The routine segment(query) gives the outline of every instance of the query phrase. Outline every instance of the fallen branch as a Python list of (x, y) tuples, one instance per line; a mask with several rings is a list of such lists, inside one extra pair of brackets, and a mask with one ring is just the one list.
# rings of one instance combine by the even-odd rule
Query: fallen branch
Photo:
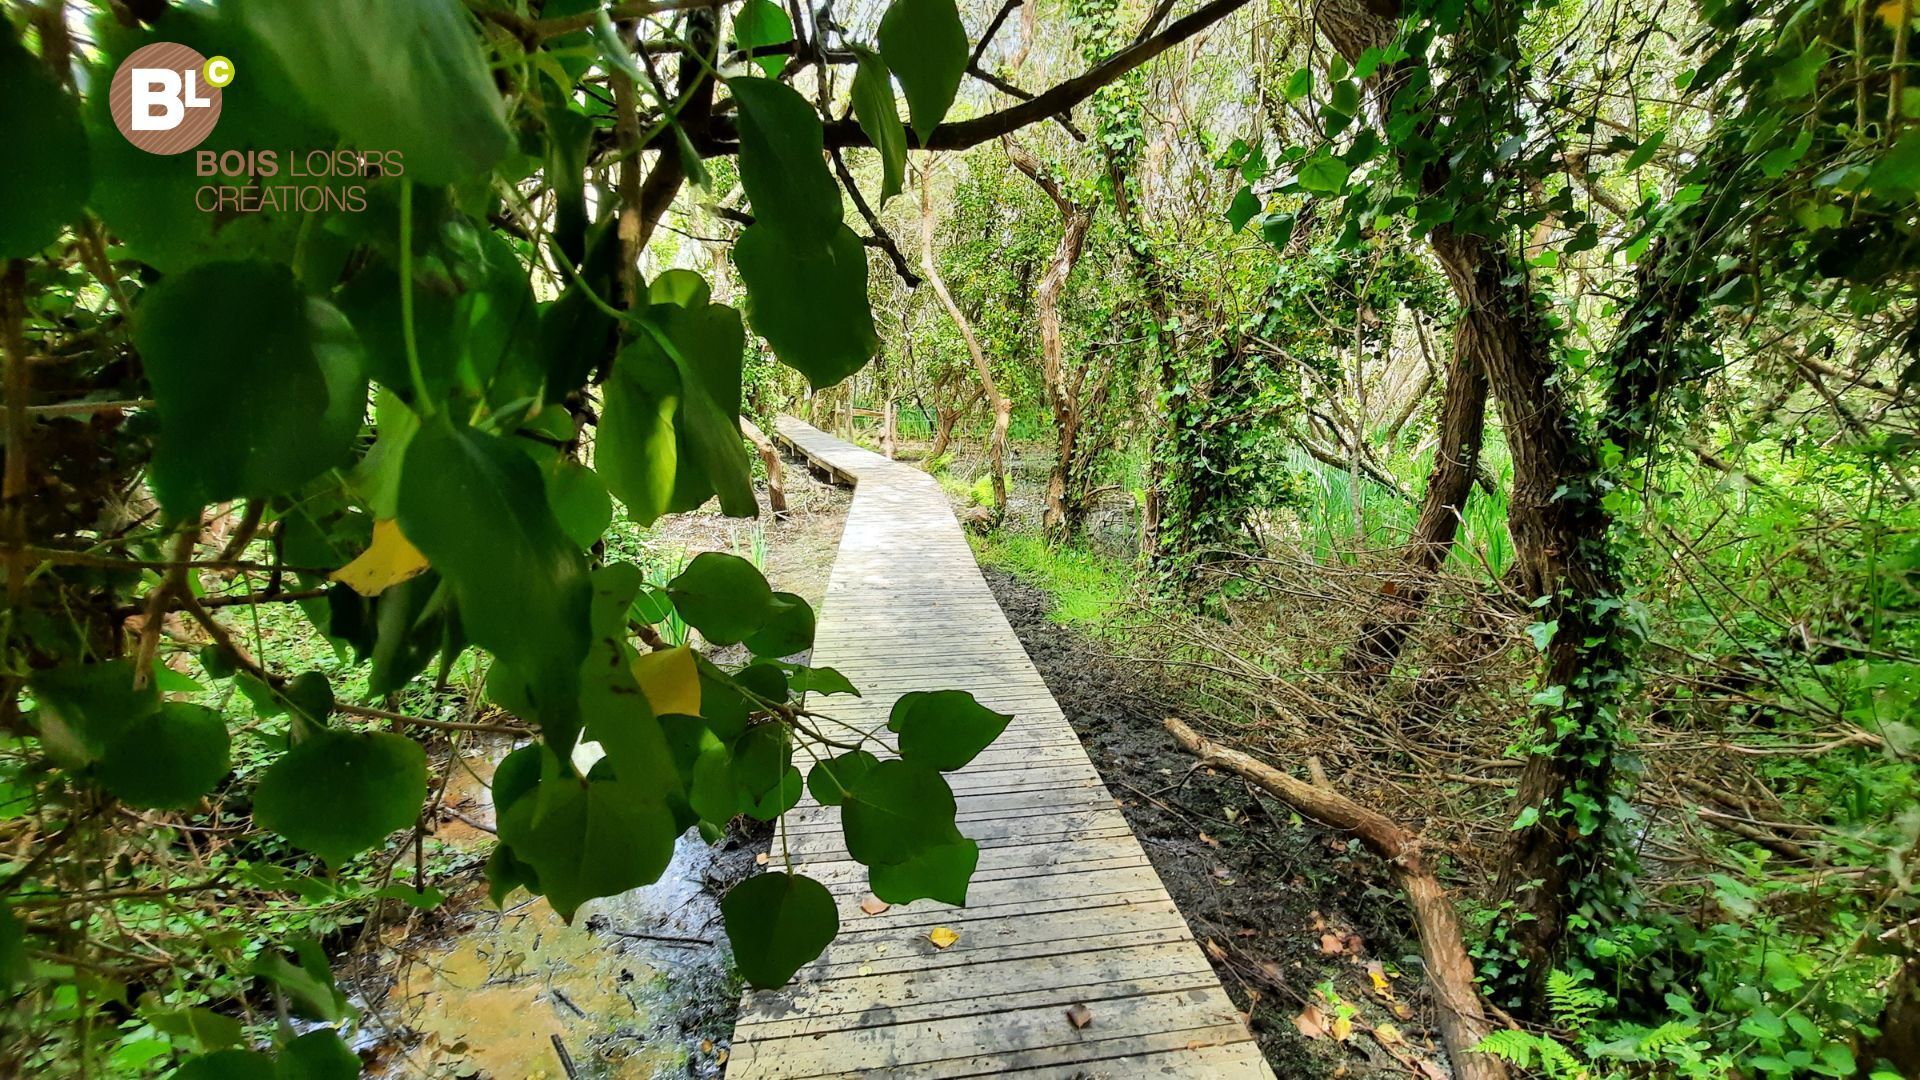
[(1179, 744), (1208, 765), (1227, 770), (1254, 783), (1295, 810), (1326, 825), (1350, 833), (1382, 859), (1408, 897), (1438, 1011), (1440, 1033), (1457, 1080), (1503, 1080), (1508, 1075), (1502, 1060), (1473, 1050), (1493, 1028), (1475, 985), (1472, 965), (1453, 903), (1427, 864), (1420, 839), (1385, 816), (1335, 792), (1299, 780), (1244, 753), (1209, 742), (1181, 720), (1169, 717), (1163, 724)]

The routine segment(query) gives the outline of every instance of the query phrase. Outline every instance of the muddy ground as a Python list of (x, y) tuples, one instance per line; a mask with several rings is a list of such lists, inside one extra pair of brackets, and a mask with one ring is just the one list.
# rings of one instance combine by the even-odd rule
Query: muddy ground
[[(986, 568), (987, 582), (1082, 742), (1237, 1006), (1251, 1012), (1252, 1029), (1281, 1080), (1426, 1072), (1440, 1057), (1425, 1024), (1431, 1010), (1420, 977), (1417, 950), (1378, 862), (1345, 839), (1306, 822), (1235, 776), (1192, 768), (1195, 763), (1161, 727), (1162, 718), (1178, 711), (1153, 681), (1157, 674), (1114, 659), (1096, 640), (1049, 621), (1050, 598), (1037, 586), (1004, 571)], [(1190, 714), (1184, 717), (1204, 729), (1221, 726)]]

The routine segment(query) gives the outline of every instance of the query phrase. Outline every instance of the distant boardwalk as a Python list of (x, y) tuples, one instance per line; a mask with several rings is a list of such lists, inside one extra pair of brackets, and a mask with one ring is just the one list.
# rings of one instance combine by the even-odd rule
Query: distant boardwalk
[[(728, 1067), (729, 1078), (1021, 1076), (1271, 1078), (1272, 1074), (1164, 888), (985, 584), (945, 496), (932, 477), (782, 417), (779, 438), (818, 465), (858, 482), (818, 626), (814, 663), (842, 670), (866, 696), (824, 698), (823, 711), (882, 732), (894, 698), (913, 689), (964, 689), (1015, 720), (997, 743), (951, 779), (958, 798), (960, 828), (980, 843), (981, 859), (964, 909), (924, 900), (872, 917), (861, 912), (866, 870), (846, 857), (835, 810), (806, 800), (787, 819), (789, 845), (797, 866), (828, 884), (840, 902), (841, 936), (784, 990), (745, 994)], [(935, 926), (957, 931), (959, 940), (943, 951), (927, 940)], [(1076, 1029), (1066, 1012), (1084, 1005), (1092, 1020)]]

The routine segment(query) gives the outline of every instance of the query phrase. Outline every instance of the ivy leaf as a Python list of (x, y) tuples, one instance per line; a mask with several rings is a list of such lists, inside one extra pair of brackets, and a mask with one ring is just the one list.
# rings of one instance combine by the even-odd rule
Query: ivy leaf
[[(645, 527), (670, 511), (681, 466), (676, 418), (680, 397), (680, 377), (670, 364), (646, 362), (644, 351), (634, 360), (616, 359), (611, 377), (601, 387), (603, 406), (594, 448), (595, 466), (604, 481), (635, 521)], [(643, 344), (638, 340), (621, 353), (624, 359)]]
[(586, 552), (605, 534), (612, 521), (612, 501), (607, 486), (593, 470), (547, 447), (540, 448), (551, 451), (552, 461), (542, 468), (549, 507), (562, 531), (576, 546)]
[(499, 821), (500, 838), (537, 872), (539, 883), (554, 910), (570, 922), (578, 907), (589, 899), (614, 895), (655, 881), (670, 862), (677, 829), (663, 801), (642, 791), (638, 784), (614, 780), (582, 782), (567, 776), (544, 778), (537, 790), (517, 800)]
[(1285, 86), (1283, 91), (1289, 102), (1304, 98), (1312, 92), (1314, 78), (1312, 70), (1306, 66), (1296, 70), (1291, 76)]
[(740, 642), (759, 627), (765, 619), (772, 604), (773, 595), (763, 576), (750, 562), (737, 556), (718, 552), (706, 552), (697, 556), (668, 584), (668, 593), (681, 617), (713, 644), (724, 645)]
[(964, 906), (971, 878), (978, 865), (979, 851), (976, 841), (961, 837), (956, 841), (930, 847), (902, 863), (876, 865), (869, 870), (869, 885), (875, 895), (890, 904), (904, 904), (921, 899), (931, 899), (957, 906)]
[(749, 296), (748, 316), (753, 329), (768, 341), (781, 361), (803, 373), (814, 390), (830, 387), (865, 366), (879, 345), (868, 297), (868, 260), (859, 236), (844, 224), (822, 245), (806, 245), (759, 222), (743, 231), (734, 248), (734, 259)]
[(958, 842), (962, 839), (955, 826), (956, 804), (952, 791), (937, 771), (922, 763), (896, 759), (884, 761), (868, 771), (846, 796), (843, 806), (843, 829), (849, 852), (855, 860), (870, 866), (905, 863), (934, 847)]
[(581, 549), (563, 532), (551, 513), (537, 466), (502, 437), (454, 426), (443, 412), (424, 423), (407, 448), (398, 506), (401, 528), (456, 591), (463, 633), (492, 651), (528, 681), (536, 711), (557, 710), (555, 722), (577, 695), (580, 665), (587, 652), (590, 590)]
[(492, 81), (472, 16), (455, 0), (249, 0), (239, 6), (241, 20), (269, 47), (303, 97), (355, 146), (401, 150), (407, 177), (426, 185), (453, 184), (483, 175), (513, 148), (503, 102)]
[(1268, 215), (1261, 224), (1261, 234), (1263, 239), (1274, 248), (1284, 250), (1290, 241), (1297, 225), (1297, 218), (1292, 212)]
[(770, 78), (778, 78), (787, 58), (780, 55), (752, 56), (757, 47), (781, 45), (793, 40), (792, 22), (787, 12), (771, 0), (748, 0), (734, 15), (733, 27), (736, 45)]
[(417, 741), (387, 732), (354, 733), (325, 729), (304, 739), (263, 773), (254, 799), (254, 821), (337, 867), (415, 821), (427, 792), (426, 754)]
[(15, 40), (12, 24), (0, 25), (0, 126), (18, 146), (32, 151), (17, 153), (0, 175), (0, 205), (7, 209), (0, 217), (0, 258), (27, 257), (50, 245), (66, 225), (79, 217), (91, 186), (92, 172), (88, 142), (75, 99), (60, 88), (45, 65)]
[(769, 657), (789, 656), (812, 649), (814, 641), (816, 622), (815, 613), (803, 598), (793, 593), (777, 592), (772, 594), (767, 616), (760, 628), (746, 637), (744, 643), (756, 656)]
[(217, 786), (230, 769), (230, 747), (226, 724), (220, 714), (203, 706), (180, 702), (165, 702), (159, 709), (131, 723), (115, 738), (94, 771), (95, 778), (125, 804), (148, 809), (178, 809), (191, 806)]
[(837, 907), (825, 886), (805, 876), (773, 872), (752, 877), (732, 888), (721, 903), (725, 926), (737, 966), (749, 983), (759, 989), (771, 989), (785, 984), (803, 966), (818, 957), (838, 933)]
[(253, 261), (210, 264), (166, 278), (148, 290), (139, 306), (134, 337), (153, 388), (160, 428), (149, 478), (157, 496), (169, 513), (186, 518), (208, 503), (240, 497), (260, 498), (293, 491), (315, 476), (348, 460), (365, 411), (366, 389), (359, 350), (344, 319), (330, 305), (304, 297), (286, 265)]
[(757, 514), (739, 422), (744, 334), (737, 309), (719, 303), (698, 307), (656, 306), (640, 326), (644, 334), (620, 354), (625, 362), (669, 366), (678, 377), (678, 410), (675, 417), (677, 467), (670, 510), (691, 510), (715, 495), (727, 516), (749, 517)]
[(275, 1080), (353, 1080), (361, 1074), (361, 1061), (334, 1030), (323, 1028), (298, 1036), (284, 1046), (277, 1059)]
[(881, 20), (877, 35), (880, 54), (903, 88), (918, 143), (923, 147), (945, 116), (954, 99), (970, 56), (966, 34), (954, 0), (894, 0)]
[(903, 190), (907, 144), (904, 126), (899, 117), (890, 72), (877, 53), (855, 45), (856, 67), (850, 93), (851, 103), (856, 120), (880, 156), (883, 172), (879, 206), (884, 207), (885, 203)]
[(853, 789), (868, 772), (880, 762), (874, 755), (864, 750), (852, 750), (817, 763), (810, 770), (807, 781), (807, 790), (821, 806), (841, 805), (845, 793)]
[(979, 704), (972, 694), (962, 691), (916, 691), (901, 695), (891, 711), (889, 729), (898, 734), (901, 757), (944, 771), (953, 771), (965, 766), (1004, 731), (1013, 717), (995, 712)]

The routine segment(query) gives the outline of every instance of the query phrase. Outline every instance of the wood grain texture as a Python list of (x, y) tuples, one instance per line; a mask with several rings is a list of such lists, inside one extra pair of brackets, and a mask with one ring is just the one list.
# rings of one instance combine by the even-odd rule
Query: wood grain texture
[[(820, 473), (851, 479), (856, 488), (819, 621), (812, 663), (840, 669), (866, 696), (815, 698), (808, 707), (882, 736), (893, 701), (908, 690), (961, 689), (1014, 718), (1004, 735), (968, 768), (952, 775), (961, 830), (980, 843), (981, 855), (966, 909), (925, 901), (867, 916), (859, 906), (867, 891), (865, 868), (849, 860), (839, 830), (839, 810), (804, 799), (776, 838), (772, 864), (782, 863), (782, 844), (798, 869), (826, 883), (840, 906), (841, 932), (833, 945), (784, 989), (745, 993), (727, 1070), (732, 1079), (913, 1076), (1238, 1077), (1271, 1080), (1271, 1072), (1144, 853), (996, 603), (941, 490), (931, 476), (782, 417), (776, 438)], [(935, 926), (959, 932), (955, 944), (939, 950), (927, 938)], [(1065, 1014), (1076, 1003), (1092, 1011), (1092, 1023), (1077, 1029)]]

